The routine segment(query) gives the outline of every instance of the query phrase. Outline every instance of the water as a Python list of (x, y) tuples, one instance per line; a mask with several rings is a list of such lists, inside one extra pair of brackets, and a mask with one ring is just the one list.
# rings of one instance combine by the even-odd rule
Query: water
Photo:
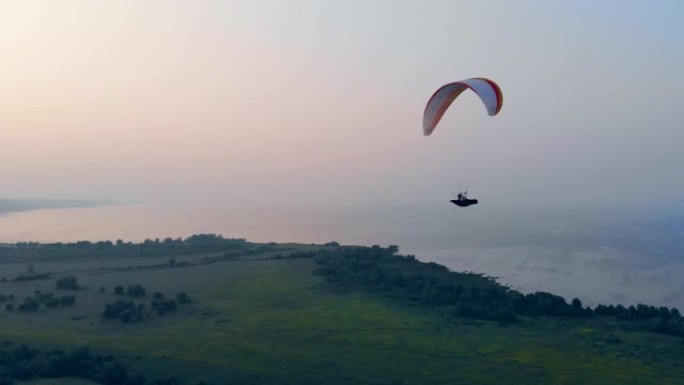
[(0, 242), (10, 243), (27, 241), (58, 242), (111, 240), (140, 241), (145, 239), (186, 237), (198, 233), (215, 233), (256, 242), (283, 242), (322, 243), (335, 240), (343, 244), (374, 245), (399, 244), (402, 254), (414, 254), (421, 260), (438, 262), (458, 271), (473, 271), (496, 277), (503, 283), (523, 292), (542, 290), (562, 295), (568, 299), (578, 296), (587, 306), (599, 303), (647, 304), (684, 308), (684, 238), (684, 214), (678, 211), (636, 212), (629, 210), (510, 208), (484, 206), (465, 209), (442, 206), (295, 208), (234, 207), (218, 204), (176, 203), (145, 203), (81, 208), (48, 209), (0, 214)]

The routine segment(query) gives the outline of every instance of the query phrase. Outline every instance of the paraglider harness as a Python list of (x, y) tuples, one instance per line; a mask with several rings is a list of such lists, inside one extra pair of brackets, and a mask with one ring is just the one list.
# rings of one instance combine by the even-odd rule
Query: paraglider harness
[(449, 201), (452, 203), (460, 207), (466, 207), (474, 204), (478, 204), (478, 200), (476, 199), (469, 199), (467, 196), (467, 189), (466, 191), (460, 192), (457, 194), (457, 199)]

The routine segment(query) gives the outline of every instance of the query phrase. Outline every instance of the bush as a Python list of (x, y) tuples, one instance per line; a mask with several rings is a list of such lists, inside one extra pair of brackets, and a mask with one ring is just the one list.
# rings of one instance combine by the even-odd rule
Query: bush
[(126, 383), (127, 375), (126, 371), (117, 363), (115, 363), (107, 368), (104, 372), (101, 382), (107, 385), (118, 385)]
[(191, 302), (191, 300), (185, 292), (178, 292), (176, 296), (176, 301), (180, 304), (186, 304)]
[(20, 311), (29, 312), (37, 310), (39, 306), (39, 302), (32, 297), (27, 297), (24, 302), (18, 306), (18, 310)]
[(59, 298), (51, 298), (46, 304), (47, 307), (64, 307), (71, 306), (75, 304), (76, 299), (74, 295), (67, 295)]
[(58, 289), (67, 290), (78, 290), (81, 288), (78, 284), (76, 277), (70, 276), (66, 276), (68, 277), (63, 277), (57, 280), (56, 282), (56, 286)]
[(132, 321), (134, 314), (134, 312), (130, 309), (126, 309), (119, 315), (119, 319), (124, 323), (128, 323)]
[(129, 285), (126, 291), (126, 295), (130, 297), (137, 297), (135, 298), (143, 297), (147, 294), (143, 286), (139, 285)]
[(156, 310), (158, 315), (162, 316), (168, 312), (176, 311), (177, 307), (176, 301), (172, 300), (156, 300), (151, 302), (151, 306)]
[(107, 304), (101, 315), (107, 319), (118, 319), (125, 323), (139, 321), (142, 319), (144, 309), (144, 305), (137, 305), (132, 301), (119, 300), (111, 304)]

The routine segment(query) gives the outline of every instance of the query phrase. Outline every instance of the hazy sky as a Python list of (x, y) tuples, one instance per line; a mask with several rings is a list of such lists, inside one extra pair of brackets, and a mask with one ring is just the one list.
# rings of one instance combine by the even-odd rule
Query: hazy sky
[[(0, 198), (66, 198), (228, 200), (241, 204), (301, 205), (307, 202), (337, 205), (411, 204), (449, 199), (449, 193), (465, 186), (480, 199), (516, 204), (531, 198), (560, 205), (615, 201), (632, 204), (646, 197), (681, 204), (684, 188), (684, 138), (681, 109), (684, 98), (684, 2), (680, 1), (299, 1), (0, 1)], [(490, 118), (474, 94), (466, 94), (450, 109), (432, 136), (422, 136), (422, 112), (427, 99), (442, 83), (482, 75), (498, 82), (504, 93), (503, 111)]]

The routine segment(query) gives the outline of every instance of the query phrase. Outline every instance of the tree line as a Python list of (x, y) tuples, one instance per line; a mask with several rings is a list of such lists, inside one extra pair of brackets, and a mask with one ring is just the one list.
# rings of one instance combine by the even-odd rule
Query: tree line
[[(142, 256), (153, 257), (227, 251), (250, 247), (252, 244), (241, 238), (226, 238), (221, 235), (211, 234), (196, 234), (185, 238), (147, 239), (139, 243), (126, 242), (122, 240), (93, 242), (89, 241), (80, 241), (72, 243), (50, 243), (24, 242), (0, 245), (0, 259), (9, 260), (42, 260), (69, 259), (85, 257), (138, 257)], [(28, 274), (24, 279), (30, 279), (34, 274)]]
[(576, 317), (611, 316), (632, 322), (638, 328), (655, 332), (679, 336), (684, 335), (684, 319), (676, 309), (643, 305), (625, 307), (621, 305), (600, 305), (593, 309), (583, 306), (580, 300), (575, 298), (569, 303), (561, 296), (541, 291), (525, 294), (498, 283), (494, 278), (472, 273), (450, 271), (445, 266), (432, 262), (420, 262), (412, 255), (399, 255), (397, 246), (391, 245), (385, 248), (376, 245), (371, 247), (347, 246), (319, 252), (314, 259), (317, 265), (314, 273), (323, 276), (331, 285), (383, 293), (389, 297), (430, 307), (440, 307), (448, 309), (453, 316), (507, 322), (518, 322), (521, 316), (535, 317), (542, 316)]
[[(17, 344), (11, 341), (6, 340), (0, 343), (0, 385), (11, 385), (18, 381), (31, 381), (39, 379), (62, 378), (71, 377), (87, 379), (105, 385), (181, 385), (180, 381), (173, 377), (149, 379), (142, 375), (131, 373), (125, 369), (123, 364), (110, 355), (104, 355), (96, 354), (87, 347), (80, 347), (68, 350), (54, 349), (47, 351), (42, 351), (24, 344)], [(185, 384), (200, 385), (209, 385), (208, 381), (203, 377)]]
[(23, 344), (19, 345), (9, 341), (4, 341), (0, 346), (0, 384), (12, 384), (16, 381), (29, 381), (42, 378), (52, 378), (75, 377), (88, 379), (104, 385), (141, 385), (146, 383), (146, 379), (142, 376), (129, 375), (122, 365), (111, 356), (94, 355), (87, 347), (83, 347), (66, 351), (58, 349), (47, 351), (41, 351)]

